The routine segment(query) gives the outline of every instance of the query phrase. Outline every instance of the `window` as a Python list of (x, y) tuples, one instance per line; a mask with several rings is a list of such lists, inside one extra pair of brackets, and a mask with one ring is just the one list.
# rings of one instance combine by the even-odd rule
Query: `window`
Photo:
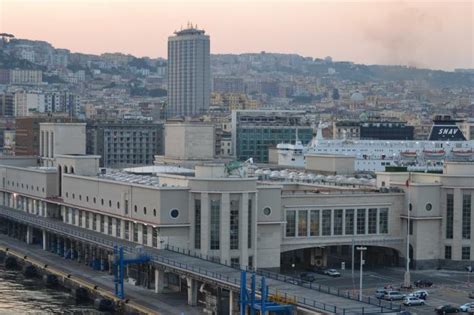
[(341, 209), (335, 209), (334, 212), (334, 235), (342, 235), (343, 231), (343, 210)]
[(453, 237), (453, 226), (454, 220), (453, 213), (454, 211), (453, 194), (447, 194), (446, 201), (446, 238), (448, 239), (452, 239)]
[(310, 236), (319, 236), (320, 230), (320, 220), (319, 215), (320, 217), (320, 211), (318, 210), (311, 210), (310, 213)]
[(293, 210), (287, 210), (286, 213), (286, 236), (289, 237), (294, 237), (296, 232), (296, 212)]
[(375, 208), (371, 208), (367, 211), (369, 211), (368, 216), (368, 233), (371, 234), (376, 234), (377, 232), (377, 209)]
[[(179, 214), (179, 210), (177, 209), (172, 209), (170, 212), (170, 214), (171, 218), (175, 219), (178, 218)], [(145, 211), (146, 213), (146, 209), (145, 207)]]
[(104, 200), (105, 199), (101, 198), (101, 203), (102, 207), (104, 204)]
[(148, 226), (146, 225), (142, 225), (142, 238), (143, 238), (142, 240), (144, 245), (148, 245)]
[(100, 215), (100, 232), (103, 233), (104, 233), (105, 229), (105, 217), (104, 215)]
[(120, 202), (117, 202), (117, 209), (120, 209)]
[(471, 195), (469, 194), (463, 194), (462, 207), (462, 238), (465, 239), (470, 239), (471, 237)]
[(365, 234), (366, 232), (365, 222), (366, 218), (366, 209), (357, 209), (357, 234)]
[(86, 202), (89, 202), (89, 196), (86, 196)]
[(109, 200), (109, 207), (112, 207), (112, 202), (113, 201)]
[(121, 235), (121, 219), (115, 219), (116, 223), (116, 237), (119, 237), (120, 239)]
[(144, 215), (148, 214), (147, 213), (147, 208), (145, 207), (144, 206), (143, 211)]
[(152, 233), (153, 233), (152, 236), (152, 245), (153, 247), (157, 247), (158, 241), (158, 228), (153, 228)]
[(127, 240), (129, 240), (129, 222), (127, 221), (123, 222), (125, 223), (125, 233), (124, 238)]
[(137, 210), (137, 205), (135, 205), (134, 207), (134, 211), (136, 214)]
[(462, 260), (470, 260), (470, 247), (469, 247), (465, 246), (467, 247), (462, 247)]
[(388, 208), (381, 208), (379, 211), (379, 233), (382, 234), (387, 234), (388, 232)]
[(301, 210), (299, 211), (298, 212), (298, 236), (307, 236), (307, 219), (308, 211), (306, 210)]
[(93, 198), (93, 202), (95, 205), (96, 201), (96, 197)]
[(83, 226), (82, 222), (83, 216), (83, 211), (79, 210), (77, 211), (79, 211), (79, 215), (78, 218), (79, 222), (78, 223), (79, 227), (82, 227)]
[(327, 236), (331, 235), (331, 224), (332, 226), (331, 219), (331, 210), (329, 209), (325, 209), (327, 210), (322, 210), (322, 234), (323, 236)]
[(231, 200), (230, 203), (230, 248), (231, 250), (235, 250), (239, 249), (239, 201), (237, 200)]
[(156, 209), (153, 209), (153, 216), (156, 217), (157, 213)]
[(445, 246), (445, 259), (450, 259), (448, 260), (452, 259), (452, 247), (450, 246)]
[(265, 216), (269, 216), (271, 213), (271, 208), (269, 207), (265, 207), (263, 210), (263, 212)]
[(425, 208), (427, 211), (431, 211), (432, 209), (432, 204), (431, 203), (427, 203), (425, 206)]
[(211, 212), (210, 219), (210, 249), (212, 250), (216, 250), (220, 249), (220, 200), (211, 200), (210, 203)]
[(73, 192), (72, 197), (72, 199), (75, 199), (75, 194)]
[(353, 235), (354, 233), (354, 209), (346, 209), (345, 212), (345, 220), (346, 218), (345, 227), (345, 234), (348, 235)]
[(133, 229), (133, 240), (134, 242), (138, 242), (138, 225), (137, 223), (133, 223), (132, 225)]
[[(201, 247), (201, 200), (197, 199), (196, 199), (194, 204), (195, 218), (195, 228), (194, 235), (195, 249), (200, 249)], [(156, 209), (154, 209), (154, 214), (156, 217)]]
[(85, 212), (85, 226), (88, 230), (90, 228), (89, 217), (89, 213), (87, 212)]
[(127, 216), (128, 213), (128, 200), (125, 200), (125, 206), (124, 211)]
[(92, 213), (93, 219), (92, 229), (95, 231), (97, 228), (97, 214), (94, 213), (93, 215)]

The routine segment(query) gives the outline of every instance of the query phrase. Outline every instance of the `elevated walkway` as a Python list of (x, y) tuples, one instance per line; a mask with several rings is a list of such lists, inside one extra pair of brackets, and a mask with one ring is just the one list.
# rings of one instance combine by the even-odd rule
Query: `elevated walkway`
[[(266, 281), (269, 287), (269, 294), (277, 294), (293, 300), (299, 309), (303, 309), (338, 314), (378, 314), (386, 312), (393, 312), (389, 303), (384, 303), (376, 300), (361, 302), (343, 292), (326, 287), (322, 289), (316, 285), (297, 285), (288, 277), (276, 274)], [(229, 289), (238, 293), (240, 289), (240, 270), (224, 265), (189, 255), (164, 249), (158, 249), (145, 246), (145, 251), (151, 258), (151, 263), (158, 267), (177, 274), (186, 276), (206, 283), (218, 285), (220, 287)], [(135, 249), (139, 244), (94, 231), (72, 225), (50, 218), (42, 217), (4, 206), (0, 206), (0, 217), (24, 224), (69, 238), (91, 244), (112, 251), (115, 245), (122, 246), (127, 253), (135, 253)], [(393, 305), (393, 309), (398, 309), (398, 305)], [(268, 279), (271, 275), (264, 273), (264, 274)], [(259, 276), (257, 282), (261, 280)], [(324, 293), (324, 289), (329, 290)]]

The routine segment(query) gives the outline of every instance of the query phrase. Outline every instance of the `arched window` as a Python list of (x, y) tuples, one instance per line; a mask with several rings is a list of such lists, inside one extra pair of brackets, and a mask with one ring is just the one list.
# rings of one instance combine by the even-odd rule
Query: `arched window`
[(66, 173), (68, 173), (68, 169), (67, 166), (64, 166), (63, 168), (63, 172)]
[(156, 209), (153, 209), (153, 214), (156, 218), (157, 211), (156, 213)]
[(120, 202), (117, 202), (117, 208), (120, 209)]
[(147, 209), (145, 206), (143, 209), (144, 215), (148, 214), (147, 213)]
[(72, 165), (70, 168), (70, 173), (74, 174), (74, 168)]

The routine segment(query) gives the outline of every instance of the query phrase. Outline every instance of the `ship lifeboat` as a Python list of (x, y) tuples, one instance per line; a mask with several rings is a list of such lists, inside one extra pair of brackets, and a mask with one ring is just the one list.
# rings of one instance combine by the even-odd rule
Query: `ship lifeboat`
[(454, 149), (453, 148), (452, 153), (454, 156), (463, 157), (470, 157), (474, 152), (472, 149)]
[(417, 156), (417, 152), (415, 151), (404, 151), (399, 154), (404, 158), (416, 158)]
[(445, 151), (443, 150), (424, 150), (423, 152), (426, 157), (433, 158), (441, 158), (445, 156)]

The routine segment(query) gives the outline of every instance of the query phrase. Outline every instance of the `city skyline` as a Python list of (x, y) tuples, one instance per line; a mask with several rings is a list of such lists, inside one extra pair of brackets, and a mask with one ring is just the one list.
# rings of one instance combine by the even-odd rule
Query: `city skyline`
[[(287, 1), (279, 1), (270, 5), (268, 1), (251, 2), (245, 1), (208, 2), (186, 1), (160, 1), (156, 2), (142, 1), (137, 5), (127, 1), (103, 1), (97, 2), (72, 0), (67, 2), (22, 0), (18, 1), (2, 0), (0, 4), (0, 29), (17, 37), (47, 41), (59, 48), (66, 48), (76, 52), (99, 54), (107, 52), (118, 52), (139, 56), (166, 57), (166, 39), (189, 21), (196, 24), (214, 39), (211, 48), (211, 54), (257, 52), (297, 53), (301, 55), (322, 58), (329, 55), (336, 60), (345, 60), (367, 64), (397, 64), (427, 68), (449, 70), (474, 67), (473, 53), (473, 5), (471, 1), (447, 2), (437, 2), (419, 1), (415, 2), (387, 1), (376, 3), (372, 1), (329, 2), (317, 1), (291, 3)], [(26, 18), (31, 23), (22, 23)]]

